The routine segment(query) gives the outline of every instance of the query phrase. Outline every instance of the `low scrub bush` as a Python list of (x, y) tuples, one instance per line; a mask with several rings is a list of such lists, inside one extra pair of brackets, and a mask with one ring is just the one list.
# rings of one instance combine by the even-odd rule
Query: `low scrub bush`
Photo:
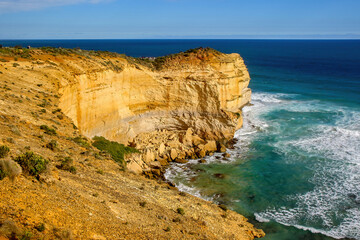
[(61, 162), (61, 164), (56, 166), (57, 168), (62, 170), (69, 171), (69, 172), (74, 174), (76, 173), (76, 169), (73, 165), (73, 159), (72, 159), (69, 157), (65, 157)]
[(48, 125), (41, 125), (40, 128), (42, 130), (44, 130), (45, 134), (52, 135), (57, 135), (56, 130), (47, 126)]
[(53, 151), (57, 148), (58, 144), (56, 140), (51, 140), (50, 142), (46, 144), (46, 148), (48, 148)]
[(49, 162), (47, 160), (40, 156), (34, 153), (29, 151), (24, 154), (20, 155), (14, 159), (18, 164), (22, 167), (23, 171), (30, 175), (35, 176), (37, 176), (42, 173), (46, 170)]
[(122, 165), (124, 167), (126, 166), (126, 162), (124, 160), (124, 155), (130, 153), (134, 153), (138, 152), (138, 150), (134, 148), (125, 146), (124, 145), (117, 142), (111, 141), (108, 140), (103, 137), (100, 137), (96, 136), (92, 139), (94, 140), (93, 145), (95, 147), (102, 151), (105, 151), (109, 153), (113, 159), (115, 161)]
[(90, 144), (88, 142), (86, 138), (82, 137), (76, 137), (72, 139), (74, 142), (81, 146), (85, 148), (90, 148)]
[(0, 158), (2, 158), (6, 157), (10, 150), (9, 147), (8, 147), (5, 145), (0, 145)]

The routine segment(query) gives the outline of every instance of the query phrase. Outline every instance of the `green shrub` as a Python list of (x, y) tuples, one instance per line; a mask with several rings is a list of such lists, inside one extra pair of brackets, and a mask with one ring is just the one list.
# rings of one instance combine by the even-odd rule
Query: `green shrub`
[(58, 145), (56, 140), (51, 140), (50, 142), (46, 144), (46, 148), (48, 148), (52, 150), (53, 152), (57, 147)]
[(72, 139), (74, 142), (81, 146), (86, 148), (90, 148), (90, 144), (88, 142), (86, 138), (80, 137), (76, 137)]
[(48, 125), (42, 125), (41, 124), (40, 129), (44, 130), (46, 134), (51, 135), (57, 135), (56, 130), (47, 126)]
[(102, 151), (105, 151), (109, 153), (113, 159), (115, 161), (122, 165), (124, 167), (126, 166), (126, 162), (124, 160), (124, 155), (130, 153), (134, 153), (138, 152), (138, 150), (134, 148), (125, 146), (124, 145), (117, 142), (111, 141), (108, 140), (103, 137), (100, 137), (96, 136), (92, 139), (94, 140), (93, 145), (95, 147)]
[(0, 148), (0, 158), (2, 158), (6, 157), (10, 150), (9, 147), (8, 147), (5, 145), (1, 145)]
[(47, 169), (48, 161), (42, 157), (30, 151), (15, 158), (14, 160), (22, 167), (23, 171), (33, 176), (37, 176), (43, 172)]
[(177, 213), (181, 214), (179, 215), (184, 215), (185, 213), (184, 209), (182, 208), (178, 208), (177, 211)]
[(61, 164), (56, 166), (57, 168), (62, 170), (69, 171), (71, 173), (75, 174), (77, 170), (76, 169), (72, 164), (73, 164), (73, 159), (69, 158), (71, 157), (66, 157), (62, 160)]

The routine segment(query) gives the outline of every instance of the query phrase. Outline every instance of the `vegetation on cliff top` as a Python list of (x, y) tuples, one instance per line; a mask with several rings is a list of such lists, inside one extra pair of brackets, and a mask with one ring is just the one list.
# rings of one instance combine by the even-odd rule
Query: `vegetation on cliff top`
[[(207, 47), (205, 48), (201, 47), (192, 49), (182, 52), (154, 58), (141, 58), (126, 56), (125, 54), (121, 54), (113, 52), (105, 51), (83, 50), (79, 48), (75, 48), (71, 49), (66, 48), (44, 47), (28, 49), (20, 46), (16, 46), (14, 47), (10, 47), (0, 48), (0, 56), (7, 57), (12, 57), (16, 61), (20, 58), (30, 59), (34, 60), (33, 55), (41, 53), (56, 56), (54, 57), (63, 55), (65, 56), (76, 55), (90, 59), (91, 57), (110, 58), (115, 58), (117, 57), (126, 59), (129, 63), (135, 65), (135, 67), (139, 68), (138, 64), (139, 65), (144, 66), (152, 70), (161, 70), (165, 65), (173, 60), (181, 58), (196, 57), (194, 58), (204, 59), (210, 55), (218, 55), (222, 53), (212, 48)], [(103, 62), (103, 65), (115, 71), (122, 71), (122, 67), (119, 64), (108, 59), (108, 61)], [(0, 58), (0, 61), (7, 61), (6, 59)]]

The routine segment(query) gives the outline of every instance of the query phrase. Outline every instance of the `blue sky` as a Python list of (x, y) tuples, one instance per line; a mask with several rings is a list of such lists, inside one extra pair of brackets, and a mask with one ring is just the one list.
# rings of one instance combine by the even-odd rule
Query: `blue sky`
[(149, 38), (360, 38), (360, 0), (215, 0), (0, 0), (0, 39), (116, 39)]

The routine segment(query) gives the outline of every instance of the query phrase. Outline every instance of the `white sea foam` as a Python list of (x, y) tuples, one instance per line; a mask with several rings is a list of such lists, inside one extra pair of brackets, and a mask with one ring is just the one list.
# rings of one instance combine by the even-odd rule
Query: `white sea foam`
[[(338, 238), (346, 237), (360, 239), (360, 112), (336, 106), (329, 106), (317, 101), (296, 101), (292, 95), (281, 94), (253, 93), (252, 98), (252, 106), (243, 107), (244, 123), (243, 128), (236, 132), (235, 136), (238, 140), (235, 150), (227, 150), (231, 155), (231, 160), (236, 160), (238, 156), (247, 152), (252, 141), (257, 137), (259, 132), (267, 133), (268, 131), (283, 138), (272, 143), (278, 153), (284, 155), (288, 163), (292, 164), (298, 161), (310, 161), (305, 165), (314, 169), (314, 175), (309, 181), (315, 185), (313, 190), (305, 193), (287, 196), (288, 201), (296, 202), (296, 207), (290, 208), (283, 207), (275, 208), (270, 208), (263, 212), (255, 213), (256, 219), (261, 222), (275, 221), (287, 226), (293, 226), (297, 228)], [(283, 111), (294, 112), (298, 114), (317, 113), (334, 117), (333, 121), (328, 123), (326, 119), (320, 119), (318, 124), (310, 125), (303, 129), (304, 134), (298, 139), (282, 137), (283, 126), (276, 119), (268, 123), (263, 116), (273, 111)], [(183, 191), (210, 200), (207, 196), (202, 196), (200, 192), (185, 181), (176, 181), (180, 179), (190, 179), (197, 175), (186, 165), (191, 164), (197, 164), (197, 160), (192, 160), (186, 164), (175, 164), (168, 169), (165, 175), (168, 180), (175, 182), (177, 187)], [(218, 154), (206, 158), (207, 163), (227, 162), (217, 158)], [(333, 219), (341, 219), (340, 223)], [(356, 197), (350, 198), (349, 193)], [(312, 227), (315, 223), (318, 228)], [(289, 121), (297, 121), (290, 118)]]
[[(262, 120), (260, 116), (265, 112), (269, 112), (273, 107), (287, 101), (282, 99), (293, 95), (286, 94), (252, 93), (252, 106), (247, 106), (243, 108), (243, 115), (244, 121), (243, 126), (240, 130), (236, 132), (234, 137), (238, 139), (235, 149), (227, 149), (227, 153), (231, 156), (225, 160), (224, 160), (221, 153), (216, 153), (212, 156), (208, 156), (205, 158), (206, 162), (202, 164), (223, 163), (229, 163), (238, 160), (242, 154), (248, 151), (248, 146), (259, 131), (265, 131), (268, 126), (264, 120)], [(194, 159), (185, 164), (177, 163), (172, 163), (167, 170), (164, 175), (165, 178), (175, 184), (180, 191), (183, 191), (206, 200), (215, 200), (208, 196), (201, 195), (201, 192), (190, 184), (190, 180), (198, 174), (191, 169), (191, 165), (198, 164), (199, 159)]]
[[(299, 194), (292, 196), (288, 196), (288, 199), (296, 202), (296, 208), (289, 208), (281, 207), (277, 209), (268, 209), (264, 212), (255, 214), (257, 220), (262, 221), (268, 221), (273, 220), (287, 226), (292, 226), (313, 232), (327, 235), (336, 238), (342, 238), (347, 237), (356, 239), (360, 239), (360, 124), (360, 113), (349, 109), (340, 109), (336, 106), (324, 108), (322, 104), (315, 101), (305, 102), (280, 106), (280, 108), (289, 111), (295, 111), (303, 113), (312, 112), (316, 112), (320, 113), (325, 112), (332, 113), (335, 119), (335, 123), (325, 123), (318, 125), (314, 125), (305, 131), (307, 131), (300, 139), (288, 139), (280, 140), (273, 144), (279, 153), (285, 155), (289, 164), (295, 163), (299, 161), (308, 161), (307, 166), (312, 168), (316, 174), (309, 180), (315, 186), (313, 190), (303, 194)], [(320, 229), (315, 228), (305, 225), (312, 225), (315, 223), (321, 226)], [(356, 197), (356, 199), (349, 199), (349, 193)], [(300, 219), (305, 223), (299, 224)], [(281, 133), (280, 127), (278, 132)], [(340, 223), (338, 219), (342, 219)]]

